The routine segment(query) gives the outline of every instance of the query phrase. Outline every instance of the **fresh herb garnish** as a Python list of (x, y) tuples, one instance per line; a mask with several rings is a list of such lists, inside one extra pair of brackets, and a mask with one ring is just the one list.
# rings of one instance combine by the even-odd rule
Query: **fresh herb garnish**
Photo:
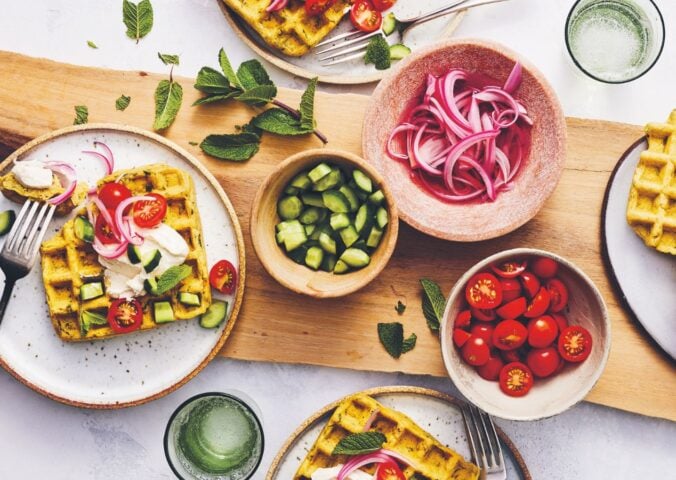
[(156, 294), (159, 295), (166, 293), (192, 274), (192, 269), (189, 265), (184, 264), (176, 266), (173, 266), (168, 269), (157, 278)]
[(179, 65), (180, 61), (179, 56), (177, 55), (167, 54), (163, 54), (159, 52), (158, 51), (158, 56), (161, 61), (166, 65)]
[(401, 315), (405, 312), (406, 308), (406, 305), (399, 300), (397, 303), (398, 304), (394, 307), (396, 312), (400, 315)]
[(389, 44), (382, 35), (376, 35), (368, 43), (364, 59), (366, 64), (374, 64), (377, 70), (385, 70), (390, 68), (391, 62)]
[(409, 337), (404, 340), (402, 346), (402, 354), (404, 354), (414, 349), (416, 345), (417, 339), (417, 335), (413, 332)]
[(197, 146), (199, 143), (195, 141), (189, 141), (188, 143), (192, 146)]
[(421, 279), (420, 282), (423, 288), (423, 292), (422, 305), (423, 313), (427, 321), (428, 326), (432, 331), (437, 332), (440, 327), (440, 323), (444, 313), (446, 302), (446, 300), (438, 284), (429, 279)]
[(252, 119), (252, 124), (264, 131), (275, 134), (288, 136), (303, 135), (311, 132), (312, 129), (308, 130), (303, 128), (297, 119), (292, 116), (289, 112), (280, 108), (270, 108)]
[(378, 323), (377, 328), (380, 341), (388, 353), (394, 358), (399, 358), (402, 353), (404, 337), (403, 334), (403, 325), (397, 321), (392, 323)]
[(115, 101), (116, 109), (119, 111), (123, 111), (129, 106), (131, 99), (131, 97), (123, 94)]
[(88, 107), (84, 105), (78, 105), (74, 107), (76, 116), (74, 120), (73, 125), (77, 125), (84, 124), (88, 123)]
[(168, 128), (174, 121), (182, 103), (183, 91), (181, 85), (171, 78), (168, 80), (163, 80), (159, 82), (155, 92), (155, 120), (153, 126), (154, 130), (162, 130)]
[(98, 47), (93, 41), (89, 40), (87, 40), (87, 44), (90, 48), (94, 49), (98, 49)]
[(375, 431), (367, 431), (358, 433), (350, 434), (340, 440), (334, 449), (331, 455), (350, 455), (348, 456), (360, 455), (374, 452), (380, 449), (386, 440), (385, 434)]
[(126, 35), (130, 38), (136, 40), (136, 43), (150, 32), (153, 25), (153, 9), (150, 0), (141, 0), (137, 5), (127, 0), (123, 0), (123, 21), (127, 29)]
[(249, 159), (258, 152), (260, 145), (260, 136), (252, 132), (245, 132), (234, 134), (209, 135), (201, 142), (200, 148), (209, 155), (220, 159), (234, 161), (244, 161)]

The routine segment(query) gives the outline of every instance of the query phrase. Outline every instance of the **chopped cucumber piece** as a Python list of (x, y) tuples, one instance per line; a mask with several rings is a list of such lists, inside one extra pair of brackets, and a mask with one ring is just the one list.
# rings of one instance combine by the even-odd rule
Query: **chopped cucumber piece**
[(360, 205), (359, 200), (355, 193), (350, 187), (344, 185), (340, 187), (339, 192), (345, 196), (349, 203), (351, 212), (357, 211)]
[(353, 226), (351, 224), (346, 228), (342, 229), (339, 233), (342, 240), (346, 247), (349, 247), (355, 243), (359, 239), (359, 235)]
[(283, 230), (276, 233), (276, 239), (277, 243), (281, 245), (282, 244), (284, 243), (285, 233)]
[(8, 233), (12, 227), (14, 223), (16, 216), (15, 212), (12, 210), (7, 210), (0, 213), (0, 235), (4, 235)]
[(292, 196), (298, 195), (300, 192), (300, 190), (299, 189), (295, 187), (289, 186), (284, 191), (285, 194)]
[(187, 292), (180, 292), (178, 296), (179, 302), (185, 305), (192, 306), (200, 306), (201, 304), (199, 295), (193, 293)]
[(338, 213), (348, 213), (350, 210), (350, 205), (347, 199), (341, 192), (334, 190), (330, 190), (323, 193), (323, 201), (326, 206), (331, 212)]
[(147, 293), (153, 295), (157, 295), (158, 293), (158, 284), (156, 278), (149, 278), (145, 280), (144, 281), (144, 288)]
[(324, 177), (314, 185), (313, 189), (319, 192), (323, 192), (332, 188), (337, 188), (341, 186), (343, 182), (343, 178), (342, 173), (338, 168), (333, 168), (329, 174)]
[(349, 271), (349, 267), (346, 263), (341, 260), (338, 260), (335, 265), (333, 272), (336, 274), (340, 274), (345, 273)]
[(160, 250), (155, 250), (143, 258), (143, 267), (146, 273), (152, 272), (159, 264), (162, 256)]
[(304, 265), (306, 256), (309, 246), (307, 245), (303, 245), (290, 252), (287, 252), (289, 257), (297, 264)]
[(355, 227), (358, 232), (361, 233), (367, 229), (372, 223), (372, 215), (371, 210), (367, 204), (362, 204), (357, 212), (355, 219)]
[(303, 193), (301, 196), (302, 202), (307, 205), (322, 208), (326, 207), (325, 206), (320, 193)]
[(281, 222), (276, 225), (276, 229), (278, 232), (285, 231), (302, 231), (304, 228), (302, 224), (297, 220), (289, 220)]
[(103, 296), (104, 292), (102, 282), (94, 282), (92, 283), (83, 284), (80, 288), (80, 299), (83, 301), (89, 300)]
[(311, 234), (308, 234), (309, 241), (310, 240), (317, 241), (324, 228), (323, 224), (319, 224), (318, 226), (317, 224)]
[(310, 225), (306, 225), (304, 230), (305, 230), (306, 235), (310, 238), (312, 234), (317, 227), (316, 225), (312, 224)]
[(330, 166), (325, 163), (321, 163), (308, 172), (308, 176), (311, 181), (316, 184), (319, 180), (331, 173), (332, 169)]
[(320, 267), (321, 270), (328, 272), (332, 272), (334, 269), (337, 261), (337, 257), (335, 255), (331, 254), (325, 254), (322, 263)]
[(397, 28), (398, 22), (395, 17), (394, 13), (390, 12), (390, 13), (383, 17), (382, 27), (383, 33), (387, 36), (391, 35)]
[(135, 264), (141, 263), (142, 259), (142, 255), (139, 247), (134, 245), (133, 246), (130, 242), (127, 247), (127, 255), (129, 259), (130, 263)]
[(314, 224), (321, 221), (325, 218), (327, 214), (326, 210), (316, 207), (309, 207), (304, 210), (298, 218), (301, 223), (306, 225), (310, 224)]
[(82, 336), (86, 335), (91, 328), (92, 325), (99, 326), (108, 325), (107, 317), (97, 312), (85, 310), (81, 312), (80, 319), (80, 331)]
[(297, 232), (293, 231), (291, 232), (285, 232), (284, 239), (284, 245), (287, 252), (290, 252), (298, 248), (304, 244), (307, 240), (307, 236), (304, 231)]
[(380, 229), (384, 229), (387, 224), (388, 224), (389, 218), (386, 208), (380, 207), (377, 212), (376, 215), (376, 221)]
[(323, 250), (330, 254), (336, 255), (337, 251), (336, 241), (327, 233), (323, 232), (319, 236), (319, 244)]
[(384, 195), (382, 191), (383, 190), (377, 190), (377, 191), (370, 195), (368, 199), (369, 202), (375, 205), (380, 205), (384, 200)]
[[(76, 237), (84, 241), (89, 243), (93, 242), (94, 238), (94, 228), (87, 218), (81, 216), (77, 216), (74, 221), (74, 232)], [(0, 215), (0, 223), (2, 223), (2, 217), (7, 212), (2, 212)], [(13, 216), (14, 212), (10, 211)]]
[(225, 319), (228, 307), (228, 302), (220, 301), (213, 301), (205, 313), (200, 319), (200, 327), (212, 329), (219, 327)]
[(363, 172), (361, 170), (355, 169), (353, 172), (353, 178), (358, 188), (365, 192), (370, 193), (372, 192), (373, 188), (372, 182), (370, 178)]
[(315, 246), (308, 249), (305, 259), (305, 264), (312, 269), (317, 270), (321, 264), (324, 255), (324, 251), (320, 248)]
[(369, 254), (367, 243), (364, 239), (360, 239), (351, 246), (351, 248), (356, 248), (364, 251)]
[(349, 226), (350, 224), (350, 219), (347, 214), (343, 213), (333, 213), (330, 218), (330, 225), (333, 230), (338, 231)]
[(290, 186), (302, 191), (308, 190), (312, 186), (312, 182), (309, 177), (307, 173), (300, 173), (292, 180)]
[(340, 260), (350, 267), (356, 268), (360, 268), (364, 267), (370, 263), (370, 257), (367, 253), (360, 249), (352, 248), (347, 248), (340, 257)]
[(411, 53), (411, 49), (403, 44), (399, 44), (391, 45), (389, 49), (390, 53), (390, 59), (395, 60), (401, 60), (407, 56)]
[(280, 217), (284, 220), (290, 220), (298, 218), (302, 210), (303, 206), (302, 202), (298, 197), (294, 196), (288, 196), (280, 200), (277, 207), (278, 213)]
[(371, 248), (376, 248), (379, 244), (382, 238), (383, 234), (383, 230), (380, 229), (374, 226), (371, 231), (367, 240), (366, 245)]
[(154, 314), (155, 322), (158, 324), (171, 322), (175, 320), (174, 313), (170, 302), (162, 301), (164, 302), (156, 302), (154, 305)]

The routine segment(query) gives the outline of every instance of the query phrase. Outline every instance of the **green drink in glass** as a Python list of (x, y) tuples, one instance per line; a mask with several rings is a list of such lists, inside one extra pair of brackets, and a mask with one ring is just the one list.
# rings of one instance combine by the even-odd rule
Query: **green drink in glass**
[(173, 414), (166, 428), (164, 442), (166, 455), (170, 466), (178, 478), (186, 480), (245, 480), (251, 478), (261, 461), (263, 450), (263, 433), (261, 424), (252, 408), (239, 398), (229, 394), (215, 392), (197, 395), (184, 402)]
[(662, 51), (665, 36), (663, 19), (659, 10), (652, 0), (578, 0), (570, 12), (566, 25), (566, 43), (572, 59), (581, 70), (592, 78), (608, 83), (624, 83), (635, 79), (646, 73), (656, 62)]

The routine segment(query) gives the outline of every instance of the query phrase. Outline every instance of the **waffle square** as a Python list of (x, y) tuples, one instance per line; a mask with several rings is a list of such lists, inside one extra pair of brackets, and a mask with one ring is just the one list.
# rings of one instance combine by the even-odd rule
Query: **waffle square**
[(235, 12), (251, 26), (260, 36), (266, 44), (282, 52), (283, 54), (296, 57), (301, 56), (327, 36), (340, 22), (351, 2), (347, 0), (337, 0), (323, 15), (311, 16), (307, 15), (304, 8), (304, 1), (298, 0), (289, 0), (288, 5), (277, 12), (265, 12), (271, 0), (223, 0), (225, 4)]
[(344, 400), (336, 409), (296, 473), (293, 480), (310, 480), (314, 471), (320, 468), (329, 468), (339, 464), (343, 464), (350, 458), (345, 456), (332, 456), (331, 453), (340, 440), (349, 434), (362, 432), (368, 420), (375, 415), (371, 428), (384, 434), (387, 440), (383, 447), (401, 454), (412, 461), (416, 467), (409, 466), (402, 470), (406, 479), (416, 478), (431, 480), (475, 480), (479, 478), (480, 469), (449, 448), (443, 445), (405, 415), (381, 404), (371, 397), (363, 394), (358, 394)]
[(626, 214), (628, 223), (637, 234), (644, 240), (645, 244), (661, 252), (676, 255), (676, 110), (673, 111), (665, 124), (649, 123), (645, 129), (647, 135), (648, 149), (642, 153), (633, 177)]
[[(120, 177), (119, 181), (130, 189), (133, 195), (140, 195), (150, 192), (162, 194), (167, 199), (167, 210), (164, 223), (179, 232), (189, 246), (189, 251), (185, 264), (192, 266), (192, 274), (173, 289), (160, 296), (145, 296), (137, 298), (143, 307), (143, 318), (141, 331), (158, 327), (153, 318), (153, 303), (160, 301), (170, 301), (176, 320), (191, 319), (204, 313), (211, 303), (211, 292), (208, 279), (208, 270), (201, 225), (192, 178), (184, 171), (160, 163), (127, 170), (121, 170), (101, 180), (98, 185), (111, 182)], [(74, 218), (67, 222), (56, 236), (43, 242), (40, 249), (43, 279), (51, 321), (59, 337), (66, 341), (77, 341), (98, 339), (117, 335), (108, 325), (91, 328), (84, 336), (80, 329), (80, 312), (86, 310), (104, 313), (113, 300), (106, 295), (83, 302), (80, 298), (80, 289), (83, 284), (94, 281), (103, 281), (104, 268), (98, 261), (98, 255), (89, 244), (77, 238), (74, 229)], [(198, 294), (202, 303), (198, 306), (187, 306), (177, 301), (179, 291)]]

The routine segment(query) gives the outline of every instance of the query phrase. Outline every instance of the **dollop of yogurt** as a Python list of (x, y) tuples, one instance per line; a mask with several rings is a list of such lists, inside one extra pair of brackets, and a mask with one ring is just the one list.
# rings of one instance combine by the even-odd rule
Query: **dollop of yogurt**
[(46, 189), (52, 186), (53, 180), (53, 172), (44, 166), (41, 162), (33, 161), (20, 161), (15, 163), (12, 172), (19, 183), (21, 183), (25, 188), (42, 189)]
[(173, 266), (177, 266), (183, 264), (189, 252), (189, 246), (178, 232), (162, 222), (156, 227), (149, 229), (137, 229), (138, 234), (145, 238), (139, 248), (142, 258), (158, 249), (162, 257), (157, 267), (150, 272), (145, 272), (142, 263), (135, 264), (131, 263), (126, 252), (121, 256), (115, 259), (108, 259), (99, 255), (98, 261), (105, 268), (104, 275), (104, 281), (107, 294), (114, 298), (130, 298), (145, 295), (144, 281), (149, 278), (157, 277)]
[[(313, 480), (336, 480), (337, 476), (341, 469), (342, 469), (343, 465), (339, 465), (329, 468), (320, 468), (314, 471), (311, 478)], [(375, 477), (363, 471), (359, 470), (356, 470), (346, 477), (347, 480), (373, 480)]]

